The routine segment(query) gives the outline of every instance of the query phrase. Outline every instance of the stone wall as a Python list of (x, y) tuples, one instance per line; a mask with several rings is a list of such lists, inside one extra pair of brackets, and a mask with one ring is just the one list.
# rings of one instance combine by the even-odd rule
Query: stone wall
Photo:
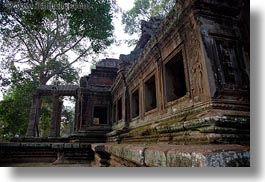
[[(107, 134), (109, 142), (136, 143), (155, 143), (160, 142), (172, 144), (198, 144), (221, 143), (232, 143), (249, 144), (249, 57), (248, 46), (242, 37), (249, 37), (246, 30), (242, 31), (239, 25), (242, 24), (243, 18), (247, 13), (246, 5), (248, 1), (207, 1), (190, 0), (176, 2), (176, 7), (152, 33), (147, 41), (141, 44), (142, 50), (139, 55), (130, 61), (130, 69), (125, 69), (121, 65), (111, 91), (113, 105), (117, 107), (115, 114), (111, 118), (116, 118), (113, 124), (113, 131)], [(118, 119), (117, 106), (120, 98), (122, 103), (122, 117)], [(119, 65), (128, 64), (122, 55), (119, 60)], [(138, 109), (137, 115), (133, 112)], [(145, 26), (149, 25), (145, 21)], [(143, 42), (141, 37), (139, 42)]]
[(250, 166), (250, 157), (249, 148), (238, 145), (203, 145), (199, 146), (159, 145), (143, 145), (121, 144), (117, 145), (109, 144), (93, 144), (92, 148), (98, 156), (98, 161), (100, 166), (123, 167), (135, 167), (139, 166), (144, 167), (246, 167)]

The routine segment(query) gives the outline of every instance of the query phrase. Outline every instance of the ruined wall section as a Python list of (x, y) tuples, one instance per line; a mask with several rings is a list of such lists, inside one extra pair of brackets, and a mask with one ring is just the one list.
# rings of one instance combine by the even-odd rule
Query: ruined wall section
[[(159, 30), (148, 42), (145, 46), (143, 52), (135, 63), (133, 64), (131, 69), (126, 76), (127, 81), (130, 89), (130, 93), (137, 89), (143, 93), (144, 91), (144, 83), (154, 74), (156, 81), (156, 87), (157, 107), (150, 112), (145, 112), (143, 108), (145, 103), (140, 103), (140, 109), (142, 112), (137, 119), (131, 118), (134, 121), (130, 124), (132, 127), (136, 127), (140, 125), (144, 125), (149, 123), (183, 111), (183, 109), (188, 110), (196, 105), (200, 105), (204, 102), (209, 102), (210, 100), (208, 82), (206, 70), (206, 66), (203, 59), (202, 46), (200, 40), (200, 26), (194, 13), (193, 9), (194, 5), (191, 3), (186, 7), (182, 7), (181, 11), (172, 11), (168, 17), (163, 22)], [(166, 92), (171, 92), (166, 90), (167, 85), (167, 80), (165, 80), (166, 64), (176, 57), (179, 54), (182, 59), (183, 65), (182, 71), (185, 77), (182, 81), (186, 86), (185, 92), (180, 98), (168, 100), (166, 97)], [(141, 95), (139, 100), (143, 101), (144, 94), (139, 94)]]

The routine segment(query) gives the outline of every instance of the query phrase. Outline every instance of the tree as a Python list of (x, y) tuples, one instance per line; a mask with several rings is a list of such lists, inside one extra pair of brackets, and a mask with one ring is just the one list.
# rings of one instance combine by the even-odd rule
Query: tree
[[(137, 34), (139, 38), (141, 31), (141, 20), (143, 20), (147, 21), (153, 16), (166, 16), (174, 6), (175, 0), (135, 0), (134, 3), (134, 7), (131, 9), (123, 13), (122, 18), (122, 22), (125, 26), (125, 27), (124, 31), (130, 35)], [(127, 41), (128, 45), (134, 45), (136, 42), (136, 40), (131, 40)]]
[[(52, 78), (56, 75), (60, 77), (75, 63), (82, 60), (86, 61), (88, 55), (99, 52), (103, 50), (112, 43), (112, 32), (113, 34), (111, 0), (80, 0), (80, 2), (88, 4), (89, 9), (60, 9), (56, 10), (38, 9), (34, 5), (32, 9), (20, 10), (18, 6), (9, 7), (2, 3), (0, 15), (1, 19), (0, 24), (1, 25), (0, 32), (2, 39), (1, 53), (4, 53), (5, 68), (8, 68), (12, 63), (16, 66), (20, 64), (27, 64), (33, 72), (31, 74), (37, 74), (39, 78), (39, 84), (44, 85)], [(58, 3), (64, 1), (56, 0), (48, 0), (44, 2)], [(69, 59), (69, 53), (76, 55), (74, 59)], [(36, 3), (39, 1), (33, 1), (32, 4)], [(67, 1), (71, 3), (76, 1)]]
[[(22, 4), (15, 1), (2, 0), (0, 3), (0, 22), (1, 52), (3, 57), (1, 65), (3, 69), (7, 69), (10, 73), (13, 68), (29, 77), (31, 81), (37, 82), (37, 85), (44, 85), (51, 81), (56, 79), (62, 82), (71, 82), (76, 79), (77, 72), (72, 65), (78, 61), (87, 61), (89, 55), (96, 54), (103, 50), (112, 43), (113, 26), (112, 25), (112, 15), (115, 9), (115, 0), (69, 0), (65, 1), (61, 0), (24, 1), (29, 8), (24, 9), (19, 6)], [(82, 3), (86, 5), (86, 9), (75, 8), (63, 9), (41, 9), (37, 6), (39, 2), (46, 3), (51, 3), (55, 4), (62, 3), (69, 6), (78, 3)], [(11, 86), (10, 79), (2, 74), (1, 81), (4, 86)], [(35, 136), (39, 135), (37, 127), (35, 129)], [(72, 59), (69, 58), (72, 53)]]
[(62, 114), (61, 131), (60, 136), (65, 137), (69, 136), (73, 131), (74, 129), (73, 125), (74, 121), (74, 112), (73, 108), (65, 106), (64, 106), (62, 110)]

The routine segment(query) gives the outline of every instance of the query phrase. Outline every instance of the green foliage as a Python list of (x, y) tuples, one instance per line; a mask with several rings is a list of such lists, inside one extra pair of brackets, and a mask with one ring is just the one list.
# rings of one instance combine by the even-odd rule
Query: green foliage
[(74, 115), (74, 108), (70, 107), (68, 107), (64, 106), (62, 111), (62, 115), (61, 130), (60, 136), (62, 137), (66, 137), (70, 135), (73, 131)]
[[(112, 37), (114, 27), (112, 25), (113, 12), (115, 7), (115, 1), (109, 0), (58, 0), (30, 1), (26, 1), (21, 4), (27, 5), (31, 5), (31, 9), (20, 9), (19, 4), (20, 0), (14, 1), (10, 1), (6, 0), (1, 6), (0, 17), (3, 19), (0, 21), (1, 27), (0, 32), (6, 34), (25, 33), (35, 34), (34, 30), (35, 31), (39, 31), (39, 33), (48, 33), (44, 31), (50, 31), (44, 27), (51, 22), (55, 25), (57, 20), (58, 22), (58, 17), (62, 16), (67, 23), (64, 28), (67, 28), (67, 32), (76, 37), (86, 37), (90, 40), (95, 52), (99, 51), (112, 43), (111, 37)], [(68, 5), (81, 3), (86, 5), (86, 8), (82, 9), (77, 7), (73, 8), (66, 8), (46, 9), (48, 8), (40, 9), (38, 3), (46, 4), (59, 5), (59, 3), (66, 5)], [(8, 6), (8, 4), (12, 3), (13, 7)]]
[(10, 137), (14, 137), (16, 133), (21, 136), (24, 136), (27, 128), (30, 108), (31, 104), (31, 95), (36, 88), (38, 84), (38, 82), (32, 80), (26, 77), (23, 73), (16, 70), (11, 70), (10, 87), (7, 92), (4, 96), (4, 100), (0, 101), (0, 135), (3, 140), (7, 139)]
[(42, 104), (41, 113), (39, 121), (39, 133), (40, 137), (48, 137), (50, 134), (50, 130), (52, 118), (52, 98), (50, 97), (42, 97)]
[[(153, 16), (166, 16), (170, 11), (173, 7), (175, 2), (174, 0), (135, 0), (134, 3), (134, 7), (131, 9), (123, 13), (122, 18), (122, 22), (125, 26), (125, 27), (124, 31), (130, 35), (136, 34), (140, 35), (141, 31), (141, 20), (145, 20), (147, 21)], [(128, 40), (127, 42), (129, 46), (137, 44), (135, 40)]]
[(134, 7), (128, 11), (122, 14), (122, 23), (125, 24), (125, 32), (131, 35), (135, 33), (139, 33), (140, 27), (140, 21), (143, 20), (147, 20), (149, 19), (151, 14), (150, 9), (151, 11), (150, 3), (151, 5), (150, 0), (135, 0), (134, 5)]
[[(20, 9), (18, 5), (18, 1), (13, 1), (13, 7), (8, 6), (12, 1), (5, 0), (5, 3), (1, 4), (0, 19), (0, 37), (2, 37), (1, 47), (0, 47), (3, 58), (4, 57), (3, 61), (8, 67), (12, 64), (17, 67), (20, 64), (30, 66), (30, 71), (39, 76), (39, 83), (43, 85), (55, 76), (61, 77), (64, 81), (65, 77), (73, 77), (74, 74), (70, 75), (68, 73), (78, 73), (73, 69), (72, 65), (78, 61), (87, 61), (93, 55), (102, 51), (113, 42), (113, 32), (114, 28), (112, 24), (112, 20), (116, 5), (114, 0), (56, 0), (34, 1), (26, 1), (25, 5), (32, 5), (31, 9)], [(58, 9), (39, 9), (36, 3), (49, 3), (53, 5), (60, 3), (68, 5), (77, 5), (77, 3), (83, 3), (87, 7), (83, 9), (78, 8)]]

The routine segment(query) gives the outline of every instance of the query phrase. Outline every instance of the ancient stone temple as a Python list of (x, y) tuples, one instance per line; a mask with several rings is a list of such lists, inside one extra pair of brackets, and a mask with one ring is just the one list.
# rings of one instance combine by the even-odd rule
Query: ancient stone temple
[[(39, 95), (50, 93), (54, 98), (53, 122), (51, 136), (58, 137), (58, 123), (60, 119), (61, 103), (58, 96), (71, 95), (76, 97), (75, 128), (75, 133), (69, 137), (69, 142), (74, 141), (96, 143), (106, 142), (108, 144), (92, 145), (93, 149), (101, 159), (117, 161), (111, 164), (130, 166), (215, 166), (213, 161), (217, 159), (217, 151), (229, 151), (228, 153), (237, 157), (240, 166), (249, 166), (250, 120), (250, 87), (249, 12), (249, 0), (227, 0), (223, 1), (211, 0), (177, 0), (175, 7), (166, 18), (154, 17), (148, 22), (142, 21), (142, 35), (135, 48), (129, 55), (120, 55), (119, 59), (105, 59), (97, 63), (96, 68), (92, 70), (90, 75), (81, 78), (79, 86), (59, 86), (53, 89), (53, 86), (41, 87), (34, 98), (33, 106), (39, 101)], [(33, 107), (28, 132), (28, 136), (34, 136), (34, 129), (38, 121), (38, 108)], [(187, 164), (175, 161), (180, 158), (185, 158), (186, 154), (191, 156), (188, 161), (196, 158), (197, 163), (192, 162)], [(166, 163), (155, 163), (153, 158), (164, 155)], [(202, 162), (192, 154), (198, 152), (204, 157)], [(156, 146), (144, 147), (152, 144)], [(121, 145), (113, 145), (114, 142)], [(218, 156), (226, 155), (223, 153)], [(120, 162), (124, 160), (128, 162)]]
[[(95, 73), (103, 69), (99, 66), (92, 72), (91, 76), (82, 78), (79, 100), (82, 100), (84, 112), (80, 112), (84, 119), (76, 119), (76, 128), (85, 123), (90, 123), (86, 129), (92, 129), (99, 125), (102, 129), (112, 126), (111, 131), (107, 135), (107, 142), (130, 143), (153, 143), (187, 144), (234, 143), (249, 144), (249, 29), (248, 22), (243, 26), (244, 18), (250, 12), (244, 12), (247, 5), (242, 1), (226, 1), (222, 3), (215, 1), (177, 1), (176, 8), (164, 20), (158, 17), (151, 18), (150, 22), (142, 22), (142, 35), (134, 50), (128, 55), (120, 55), (119, 60), (103, 60), (101, 64), (106, 69), (112, 67), (113, 72), (109, 76), (109, 71), (103, 71), (102, 76), (94, 77)], [(92, 91), (90, 97), (83, 93), (83, 84), (87, 87), (101, 87)], [(105, 96), (98, 97), (106, 89)], [(110, 65), (103, 65), (108, 61)]]
[(217, 1), (177, 1), (176, 8), (160, 25), (156, 27), (159, 23), (144, 23), (142, 29), (143, 33), (136, 47), (136, 51), (141, 52), (136, 57), (134, 52), (130, 55), (121, 55), (119, 59), (119, 71), (112, 88), (112, 111), (113, 131), (107, 134), (109, 142), (135, 142), (139, 143), (162, 142), (177, 144), (237, 143), (245, 144), (249, 143), (249, 36), (249, 21), (244, 25), (242, 18), (247, 16), (242, 6), (248, 6), (242, 1), (225, 1), (221, 3)]

